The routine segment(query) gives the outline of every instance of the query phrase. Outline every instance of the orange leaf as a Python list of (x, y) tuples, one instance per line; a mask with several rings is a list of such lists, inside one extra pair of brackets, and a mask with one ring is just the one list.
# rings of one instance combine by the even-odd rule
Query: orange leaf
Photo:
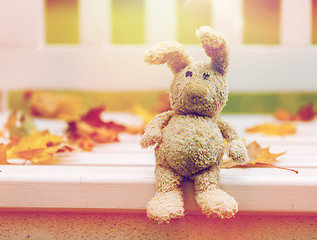
[(254, 133), (262, 133), (268, 135), (276, 135), (280, 136), (291, 135), (296, 133), (296, 126), (293, 126), (295, 125), (288, 123), (276, 124), (272, 124), (266, 123), (268, 124), (263, 124), (259, 125), (249, 128), (246, 129), (247, 132)]
[(47, 130), (42, 132), (36, 132), (32, 134), (22, 138), (18, 141), (12, 142), (7, 150), (7, 155), (8, 159), (20, 158), (31, 161), (32, 163), (36, 163), (51, 160), (55, 153), (62, 151), (71, 150), (72, 148), (63, 146), (64, 142), (62, 138), (56, 135), (52, 135)]
[(272, 163), (277, 161), (276, 158), (284, 154), (285, 154), (285, 152), (283, 153), (273, 154), (269, 152), (269, 148), (263, 148), (256, 142), (251, 142), (247, 147), (248, 155), (250, 160), (248, 164), (265, 163)]
[(7, 165), (9, 164), (7, 160), (7, 153), (6, 155), (7, 146), (2, 143), (0, 143), (0, 165)]
[(78, 119), (80, 112), (82, 108), (82, 103), (80, 98), (75, 95), (69, 94), (55, 93), (57, 92), (35, 91), (29, 90), (24, 93), (24, 99), (29, 103), (30, 107), (30, 111), (32, 114), (34, 116), (46, 118), (55, 118), (67, 120), (74, 119)]
[(253, 142), (246, 146), (248, 152), (248, 156), (250, 160), (247, 164), (243, 165), (239, 165), (235, 163), (229, 159), (224, 159), (222, 166), (222, 168), (226, 168), (243, 167), (247, 168), (252, 167), (271, 167), (278, 168), (291, 171), (298, 173), (296, 170), (279, 167), (278, 167), (272, 164), (276, 162), (278, 157), (286, 153), (278, 153), (276, 154), (270, 153), (269, 148), (262, 148), (257, 142)]
[(301, 107), (300, 107), (296, 114), (294, 114), (284, 109), (277, 109), (277, 110), (274, 115), (276, 119), (284, 121), (310, 121), (314, 119), (316, 117), (317, 113), (317, 112), (314, 111), (314, 105), (313, 103), (309, 103), (305, 105)]
[(162, 93), (158, 96), (158, 100), (155, 108), (155, 112), (158, 113), (159, 113), (171, 110), (170, 102), (169, 98), (169, 94), (168, 92), (164, 92)]
[(288, 111), (284, 109), (278, 108), (280, 109), (277, 109), (274, 115), (276, 119), (283, 121), (294, 121), (296, 118), (296, 116)]
[(95, 144), (92, 139), (88, 138), (80, 138), (75, 141), (75, 144), (79, 146), (82, 150), (87, 151), (92, 151)]
[(115, 131), (111, 129), (109, 129), (102, 127), (94, 127), (83, 121), (75, 121), (77, 122), (72, 122), (68, 123), (68, 127), (67, 132), (69, 139), (74, 142), (82, 149), (87, 151), (91, 151), (94, 146), (94, 143), (106, 143), (117, 142), (119, 141), (118, 136), (118, 132)]

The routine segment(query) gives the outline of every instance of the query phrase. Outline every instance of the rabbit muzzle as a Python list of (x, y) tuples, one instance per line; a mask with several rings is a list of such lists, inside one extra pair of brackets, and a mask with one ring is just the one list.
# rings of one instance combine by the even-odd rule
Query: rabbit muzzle
[(187, 83), (184, 88), (184, 92), (185, 96), (189, 98), (189, 99), (196, 100), (204, 99), (206, 96), (208, 92), (207, 87), (205, 84), (199, 81), (192, 81), (188, 83)]

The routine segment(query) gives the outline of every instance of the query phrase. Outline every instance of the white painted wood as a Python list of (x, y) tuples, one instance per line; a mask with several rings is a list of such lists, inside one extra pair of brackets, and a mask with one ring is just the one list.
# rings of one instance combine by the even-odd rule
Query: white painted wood
[(145, 26), (146, 30), (146, 43), (153, 44), (162, 41), (167, 41), (176, 40), (177, 29), (176, 8), (176, 0), (161, 0), (159, 1), (155, 0), (147, 0), (146, 3)]
[[(155, 189), (153, 167), (88, 167), (38, 166), (1, 166), (0, 184), (0, 208), (41, 209), (82, 209), (86, 210), (93, 209), (106, 210), (117, 209), (129, 209), (133, 210), (144, 209), (147, 202), (153, 196)], [(299, 169), (299, 174), (272, 169), (226, 169), (222, 171), (221, 182), (222, 188), (234, 196), (240, 204), (240, 211), (281, 212), (304, 212), (313, 213), (317, 212), (317, 205), (315, 200), (317, 195), (317, 184), (316, 169)], [(199, 210), (195, 203), (190, 201), (194, 197), (191, 183), (185, 183), (185, 194), (186, 210)]]
[[(174, 76), (166, 66), (150, 66), (143, 62), (143, 54), (146, 50), (147, 46), (131, 47), (115, 47), (107, 50), (78, 48), (74, 47), (47, 47), (41, 50), (23, 49), (0, 49), (0, 77), (1, 87), (7, 89), (17, 89), (36, 88), (86, 90), (111, 91), (155, 90), (167, 90)], [(317, 48), (313, 46), (305, 48), (295, 47), (243, 46), (231, 49), (231, 63), (229, 67), (228, 80), (230, 92), (296, 92), (305, 91), (312, 92), (317, 91), (317, 72), (314, 65), (317, 61)], [(188, 47), (189, 52), (198, 60), (206, 60), (206, 56), (200, 47)]]
[[(123, 210), (144, 210), (147, 202), (153, 195), (155, 191), (154, 169), (155, 165), (153, 148), (142, 150), (139, 145), (140, 135), (123, 134), (119, 136), (122, 142), (110, 144), (100, 144), (91, 152), (65, 153), (57, 154), (55, 165), (22, 165), (0, 166), (0, 209), (23, 209), (32, 210), (37, 209), (98, 210), (102, 211)], [(221, 170), (221, 182), (222, 188), (234, 196), (239, 201), (239, 208), (241, 212), (272, 212), (295, 213), (317, 213), (317, 153), (316, 145), (317, 141), (317, 119), (308, 123), (296, 122), (298, 129), (311, 129), (311, 131), (299, 131), (295, 136), (281, 137), (272, 137), (259, 134), (248, 134), (243, 130), (251, 125), (277, 121), (270, 116), (262, 115), (226, 115), (222, 117), (234, 124), (247, 143), (255, 140), (270, 147), (271, 152), (278, 153), (282, 151), (287, 152), (278, 159), (277, 166), (299, 170), (298, 174), (285, 170), (271, 168), (225, 169)], [(65, 124), (61, 121), (41, 119), (37, 119), (35, 123), (40, 130), (47, 129), (57, 134), (62, 134)], [(190, 212), (200, 212), (194, 200), (192, 182), (183, 183), (186, 210)], [(121, 122), (136, 121), (135, 117), (127, 114), (110, 113), (103, 115), (103, 119), (112, 119)], [(4, 124), (8, 114), (1, 114), (0, 119), (0, 125)]]
[(37, 27), (39, 25), (37, 24), (39, 13), (39, 8), (42, 0), (31, 0), (27, 1), (13, 0), (8, 1), (4, 0), (0, 0), (0, 47), (26, 47), (35, 46), (38, 40), (37, 37), (38, 31)]
[(243, 18), (242, 14), (243, 14), (242, 8), (243, 0), (212, 0), (212, 17), (213, 15), (212, 23), (212, 27), (216, 30), (222, 32), (226, 37), (229, 42), (233, 45), (237, 45), (242, 44), (243, 24)]
[(231, 48), (231, 65), (229, 66), (228, 81), (230, 90), (236, 92), (306, 92), (313, 92), (317, 90), (317, 84), (316, 80), (317, 75), (317, 71), (315, 71), (315, 64), (317, 61), (317, 48), (313, 46), (304, 48), (298, 47), (268, 46), (248, 46), (246, 45), (240, 48)]
[(79, 13), (80, 19), (80, 43), (85, 46), (98, 45), (104, 45), (110, 43), (111, 35), (110, 37), (111, 29), (110, 0), (79, 0), (80, 5), (80, 9)]
[(307, 45), (311, 44), (311, 29), (312, 21), (311, 12), (312, 14), (311, 5), (312, 0), (282, 0), (281, 3), (281, 43), (284, 45)]

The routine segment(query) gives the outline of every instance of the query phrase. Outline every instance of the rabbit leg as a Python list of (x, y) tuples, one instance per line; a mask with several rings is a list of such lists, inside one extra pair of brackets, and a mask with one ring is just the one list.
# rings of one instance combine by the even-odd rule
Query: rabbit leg
[(177, 174), (171, 169), (167, 167), (161, 165), (157, 165), (155, 171), (157, 190), (154, 196), (147, 205), (146, 208), (148, 217), (155, 220), (159, 223), (168, 223), (171, 219), (175, 218), (179, 218), (184, 216), (184, 204), (181, 190), (179, 186), (183, 178)]
[(223, 218), (230, 218), (234, 216), (238, 209), (238, 205), (235, 199), (227, 193), (219, 188), (219, 176), (220, 170), (218, 166), (216, 166), (200, 174), (193, 177), (195, 189), (195, 198), (198, 204), (202, 210), (202, 212), (208, 216), (212, 215), (213, 216)]

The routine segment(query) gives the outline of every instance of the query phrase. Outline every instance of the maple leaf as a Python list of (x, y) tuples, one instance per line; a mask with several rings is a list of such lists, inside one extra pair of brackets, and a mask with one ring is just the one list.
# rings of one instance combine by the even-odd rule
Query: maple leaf
[(126, 127), (124, 125), (116, 123), (112, 121), (104, 122), (101, 118), (101, 114), (105, 109), (105, 107), (101, 106), (99, 107), (93, 108), (88, 111), (88, 113), (87, 113), (81, 117), (81, 121), (83, 121), (94, 127), (101, 128), (105, 127), (103, 128), (111, 129), (117, 132), (121, 132), (125, 131)]
[(157, 103), (155, 109), (156, 113), (155, 116), (158, 112), (159, 113), (171, 110), (170, 102), (169, 97), (169, 93), (167, 92), (162, 92), (158, 97)]
[(8, 159), (14, 159), (16, 158), (28, 160), (33, 163), (37, 163), (51, 160), (55, 153), (63, 151), (70, 151), (74, 150), (71, 147), (63, 145), (65, 141), (59, 136), (51, 134), (47, 131), (39, 132), (38, 131), (22, 138), (18, 141), (14, 143), (7, 149), (6, 153)]
[(80, 98), (75, 95), (71, 94), (66, 94), (55, 92), (37, 91), (28, 90), (24, 92), (24, 99), (28, 104), (30, 111), (33, 116), (45, 118), (54, 118), (66, 120), (71, 120), (78, 119), (80, 112), (82, 108), (82, 103)]
[(267, 124), (263, 124), (252, 127), (246, 129), (247, 132), (252, 133), (262, 133), (268, 135), (276, 135), (280, 136), (291, 135), (296, 133), (296, 126), (292, 125), (294, 124), (288, 123), (277, 124), (265, 123)]
[(7, 160), (7, 155), (6, 153), (7, 147), (8, 146), (2, 143), (0, 143), (0, 165), (7, 165), (9, 164)]
[(8, 130), (10, 138), (11, 139), (15, 139), (17, 140), (21, 138), (31, 134), (32, 133), (36, 130), (33, 120), (30, 116), (24, 113), (20, 112), (13, 110), (15, 111), (12, 111), (8, 118), (8, 119), (4, 127)]
[(152, 120), (152, 118), (157, 114), (154, 114), (144, 108), (142, 105), (138, 104), (133, 106), (133, 113), (137, 115), (142, 119), (144, 127), (145, 126)]
[(89, 111), (78, 120), (68, 122), (68, 128), (65, 130), (69, 140), (70, 141), (78, 146), (83, 150), (87, 151), (91, 151), (96, 143), (104, 143), (119, 142), (119, 133), (125, 132), (133, 134), (141, 133), (143, 131), (143, 127), (139, 127), (127, 126), (111, 121), (102, 121), (101, 115), (105, 108), (102, 106), (90, 109)]
[(317, 115), (317, 112), (314, 111), (314, 105), (313, 103), (309, 103), (305, 105), (300, 107), (297, 112), (298, 113), (294, 114), (284, 109), (278, 108), (280, 109), (277, 109), (274, 115), (276, 119), (284, 121), (310, 121), (314, 119)]
[(88, 138), (77, 138), (79, 139), (74, 139), (73, 142), (75, 144), (81, 148), (82, 150), (87, 151), (92, 151), (95, 145), (95, 143), (92, 139)]
[(277, 162), (277, 158), (285, 154), (285, 152), (281, 153), (273, 154), (275, 153), (270, 153), (269, 148), (270, 147), (264, 148), (262, 148), (257, 142), (253, 142), (246, 146), (248, 154), (248, 156), (250, 160), (247, 164), (243, 165), (241, 165), (234, 163), (231, 159), (227, 158), (225, 158), (221, 167), (224, 168), (245, 167), (243, 168), (258, 167), (271, 167), (292, 171), (298, 174), (298, 171), (291, 169), (284, 168), (273, 165), (274, 162)]
[(305, 121), (309, 121), (314, 119), (317, 114), (317, 112), (314, 111), (314, 107), (313, 103), (308, 103), (307, 105), (300, 107), (297, 114), (297, 119), (295, 120)]
[(262, 148), (257, 142), (253, 142), (246, 146), (248, 153), (248, 155), (250, 160), (248, 164), (265, 163), (272, 163), (277, 161), (276, 158), (284, 154), (285, 154), (285, 152), (276, 154), (270, 153), (269, 148), (270, 147), (264, 148)]
[(126, 127), (120, 124), (113, 122), (104, 122), (101, 118), (101, 114), (104, 110), (104, 107), (99, 107), (97, 108), (93, 108), (80, 118), (80, 120), (68, 122), (68, 127), (66, 131), (69, 141), (77, 145), (83, 150), (87, 151), (91, 151), (95, 145), (95, 143), (106, 143), (117, 142), (119, 141), (118, 134), (126, 129)]

